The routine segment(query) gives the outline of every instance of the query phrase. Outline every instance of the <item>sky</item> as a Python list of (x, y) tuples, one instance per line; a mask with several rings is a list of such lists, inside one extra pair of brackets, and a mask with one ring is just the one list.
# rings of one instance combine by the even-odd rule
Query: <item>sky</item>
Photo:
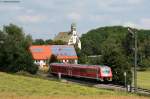
[(23, 28), (23, 29), (26, 34), (30, 34), (34, 39), (40, 39), (38, 38), (47, 39), (52, 39), (60, 32), (66, 31), (70, 31), (70, 27), (71, 23), (76, 23), (77, 27), (78, 34), (81, 35), (92, 29), (99, 28), (97, 27), (112, 26), (117, 25), (128, 26), (140, 29), (150, 29), (150, 0), (18, 0), (21, 2), (2, 2), (5, 1), (17, 1), (15, 0), (0, 0), (0, 29), (1, 27), (1, 30), (3, 25), (7, 25), (11, 23), (15, 24)]

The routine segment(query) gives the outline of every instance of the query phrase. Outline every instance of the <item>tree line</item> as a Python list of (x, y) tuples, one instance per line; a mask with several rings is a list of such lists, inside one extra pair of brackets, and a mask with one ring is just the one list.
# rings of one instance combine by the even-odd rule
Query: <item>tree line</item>
[(61, 40), (54, 41), (51, 39), (44, 40), (42, 39), (37, 39), (33, 40), (32, 44), (35, 45), (63, 45), (67, 44), (67, 43)]
[(37, 39), (33, 40), (31, 35), (25, 35), (25, 34), (22, 28), (14, 24), (10, 24), (8, 25), (4, 25), (2, 29), (1, 31), (0, 29), (0, 71), (6, 72), (10, 72), (14, 73), (22, 71), (25, 71), (35, 75), (38, 70), (38, 66), (34, 64), (34, 59), (33, 61), (32, 56), (29, 50), (29, 46), (34, 45), (48, 45), (46, 44), (55, 45), (63, 45), (67, 43), (60, 40), (56, 41), (50, 40), (52, 39), (45, 40), (41, 39)]
[[(127, 83), (130, 84), (131, 84), (132, 78), (132, 69), (134, 65), (134, 39), (130, 33), (128, 31), (128, 27), (116, 26), (112, 26), (110, 27), (103, 27), (91, 30), (88, 32), (82, 35), (80, 39), (81, 39), (82, 45), (82, 50), (78, 51), (79, 59), (79, 63), (84, 64), (96, 64), (107, 65), (111, 67), (113, 72), (113, 81), (116, 83), (123, 84), (124, 82), (124, 72), (128, 73), (127, 74)], [(138, 69), (141, 70), (145, 70), (148, 68), (150, 68), (150, 30), (144, 30), (132, 29), (137, 32), (138, 38)], [(92, 55), (97, 55), (100, 57), (88, 57)]]
[[(79, 57), (79, 63), (82, 64), (92, 64), (107, 65), (111, 67), (113, 72), (113, 81), (116, 83), (123, 84), (124, 82), (124, 72), (128, 73), (127, 74), (127, 83), (131, 85), (132, 77), (132, 70), (134, 63), (134, 47), (133, 45), (134, 41), (132, 35), (130, 35), (127, 29), (127, 27), (117, 26), (113, 26), (111, 27), (103, 27), (91, 30), (88, 32), (82, 35), (80, 39), (82, 44), (82, 48), (81, 50), (77, 48), (76, 47), (77, 54)], [(17, 26), (13, 24), (8, 24), (10, 25), (3, 26), (3, 28), (0, 32), (0, 71), (9, 72), (27, 71), (28, 72), (34, 74), (37, 72), (38, 68), (39, 67), (34, 64), (30, 51), (28, 49), (30, 45), (44, 45), (48, 44), (55, 45), (63, 45), (67, 43), (60, 40), (61, 41), (54, 41), (50, 39), (46, 40), (41, 39), (37, 39), (33, 40), (31, 35), (25, 35), (25, 34), (22, 28)], [(138, 34), (138, 66), (139, 70), (145, 70), (150, 67), (150, 30), (142, 30), (134, 29)], [(94, 55), (98, 57), (89, 57)]]

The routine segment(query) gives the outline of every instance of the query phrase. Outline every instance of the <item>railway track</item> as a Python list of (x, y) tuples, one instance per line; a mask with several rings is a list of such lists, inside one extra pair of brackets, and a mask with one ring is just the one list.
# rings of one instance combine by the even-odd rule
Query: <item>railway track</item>
[(117, 90), (122, 91), (126, 91), (126, 88), (123, 86), (111, 84), (107, 82), (108, 83), (104, 83), (94, 80), (86, 79), (82, 79), (82, 80), (79, 78), (73, 78), (67, 77), (63, 77), (63, 80), (66, 80), (66, 82), (76, 83), (82, 85), (93, 87), (106, 89), (111, 90)]
[[(123, 86), (114, 84), (112, 84), (109, 82), (106, 83), (97, 81), (95, 80), (87, 79), (83, 79), (72, 77), (74, 78), (70, 77), (64, 77), (63, 76), (62, 81), (66, 82), (75, 83), (82, 85), (93, 87), (106, 89), (110, 90), (114, 90), (123, 91), (127, 92), (127, 88)], [(150, 96), (150, 90), (141, 88), (137, 88), (137, 94), (141, 94)], [(129, 92), (134, 92), (134, 87), (130, 88), (133, 89)], [(58, 78), (56, 76), (53, 78)]]
[[(81, 80), (81, 78), (71, 77), (65, 77), (63, 76), (61, 80), (62, 82), (69, 83), (75, 83), (86, 86), (100, 88), (111, 90), (114, 90), (123, 91), (127, 92), (127, 88), (123, 86), (119, 85), (112, 84), (109, 82), (106, 83), (97, 81), (97, 80), (86, 79), (82, 78)], [(137, 91), (138, 94), (141, 94), (150, 96), (150, 90), (141, 88), (138, 88)], [(58, 79), (58, 77), (57, 76), (49, 75), (43, 75), (48, 79), (53, 78), (54, 79)], [(132, 89), (131, 92), (134, 92), (134, 87), (130, 88)]]
[(138, 88), (138, 91), (142, 91), (150, 93), (150, 90), (141, 88)]
[[(150, 90), (148, 89), (141, 88), (137, 88), (137, 93), (142, 94), (144, 94), (150, 96)], [(131, 88), (134, 90), (134, 87)]]

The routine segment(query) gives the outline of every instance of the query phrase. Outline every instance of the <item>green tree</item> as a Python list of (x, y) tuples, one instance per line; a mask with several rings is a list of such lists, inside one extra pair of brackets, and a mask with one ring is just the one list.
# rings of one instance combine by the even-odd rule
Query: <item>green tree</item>
[(146, 58), (150, 58), (150, 39), (149, 39), (144, 47), (144, 51), (145, 55)]
[(33, 41), (33, 45), (44, 45), (45, 43), (46, 42), (42, 39), (37, 39)]
[(150, 68), (150, 58), (145, 58), (145, 60), (144, 58), (140, 64), (141, 69), (140, 70), (144, 71), (148, 69), (146, 68)]
[(57, 55), (56, 57), (53, 53), (50, 58), (49, 63), (58, 62)]
[[(116, 74), (114, 74), (114, 81), (119, 83), (123, 83), (123, 71), (127, 70), (127, 75), (129, 75), (128, 81), (130, 82), (131, 80), (131, 66), (133, 65), (134, 59), (134, 38), (128, 32), (128, 27), (116, 26), (111, 26), (109, 27), (102, 27), (95, 29), (93, 29), (89, 31), (81, 36), (82, 48), (79, 59), (79, 63), (81, 59), (82, 64), (83, 63), (94, 64), (105, 64), (111, 66), (114, 73), (118, 73)], [(143, 30), (133, 29), (137, 32), (138, 36), (138, 63), (141, 68), (140, 64), (149, 64), (150, 61), (145, 61), (148, 60), (150, 53), (149, 55), (150, 50), (149, 46), (150, 42), (150, 30)], [(103, 56), (98, 58), (93, 58), (89, 60), (89, 56), (91, 55), (94, 55)]]
[(44, 41), (46, 42), (44, 43), (52, 45), (53, 44), (53, 40), (49, 39)]
[(133, 55), (134, 51), (133, 48), (134, 50), (134, 35), (130, 33), (127, 33), (123, 41), (123, 46), (125, 50), (127, 56), (130, 55), (130, 56)]
[(3, 43), (0, 48), (0, 70), (3, 71), (7, 72), (11, 72), (26, 71), (32, 73), (36, 73), (36, 72), (38, 69), (38, 67), (33, 64), (32, 56), (31, 55), (29, 51), (28, 50), (30, 43), (29, 44), (30, 40), (29, 42), (29, 36), (25, 36), (25, 35), (20, 27), (17, 26), (13, 24), (9, 24), (11, 25), (5, 26), (3, 27), (3, 31), (2, 31), (5, 37), (3, 41)]
[(122, 50), (120, 49), (119, 49), (118, 45), (117, 45), (112, 42), (115, 42), (110, 40), (109, 44), (108, 42), (103, 45), (102, 58), (102, 60), (101, 60), (103, 64), (111, 67), (112, 69), (113, 76), (113, 80), (115, 83), (124, 84), (124, 75), (123, 75), (125, 71), (127, 74), (127, 83), (130, 84), (131, 84), (132, 76), (131, 69), (131, 65), (129, 65), (127, 58), (122, 54)]

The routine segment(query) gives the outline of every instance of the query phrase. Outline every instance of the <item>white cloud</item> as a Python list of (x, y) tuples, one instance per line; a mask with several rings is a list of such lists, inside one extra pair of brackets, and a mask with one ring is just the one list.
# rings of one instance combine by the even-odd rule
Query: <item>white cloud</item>
[(142, 20), (141, 18), (141, 23), (147, 25), (149, 25), (150, 27), (150, 18), (143, 18)]
[(142, 18), (140, 21), (140, 26), (147, 29), (150, 29), (150, 18)]
[(81, 19), (81, 15), (79, 13), (73, 12), (68, 14), (68, 18), (72, 20), (77, 21)]
[(140, 5), (141, 6), (142, 6), (146, 0), (103, 0), (105, 1), (101, 0), (96, 0), (96, 4), (97, 3), (95, 7), (98, 7), (99, 10), (103, 11), (107, 12), (105, 11), (114, 12), (118, 12), (122, 13), (124, 11), (131, 11), (133, 9), (138, 9)]
[(47, 16), (41, 15), (20, 15), (22, 16), (18, 16), (19, 21), (24, 23), (28, 23), (28, 22), (32, 23), (36, 23), (41, 22), (47, 19)]
[(90, 19), (93, 21), (100, 21), (105, 19), (105, 17), (103, 17), (100, 15), (90, 15)]
[(0, 5), (0, 11), (7, 11), (5, 12), (10, 11), (17, 11), (25, 9), (24, 8), (24, 7), (13, 5)]
[(126, 22), (122, 25), (135, 28), (144, 29), (150, 29), (150, 18), (143, 18), (138, 21), (134, 22)]
[(128, 4), (134, 4), (132, 5), (139, 4), (140, 4), (146, 0), (126, 0)]
[(97, 23), (101, 23), (105, 25), (120, 25), (121, 21), (120, 19), (117, 19), (113, 17), (108, 14), (109, 15), (105, 14), (107, 15), (103, 15), (99, 14), (101, 15), (89, 15), (88, 19), (89, 17), (88, 21), (89, 20), (92, 22)]
[(96, 1), (100, 4), (99, 5), (107, 7), (113, 4), (139, 4), (145, 1), (146, 0), (104, 0), (106, 1), (102, 0), (98, 0)]
[(33, 13), (36, 12), (32, 9), (26, 9), (26, 13)]
[[(147, 13), (150, 5), (150, 0), (92, 0), (74, 0), (76, 1), (68, 0), (22, 0), (22, 2), (18, 4), (14, 4), (4, 5), (0, 4), (0, 12), (2, 13), (0, 16), (0, 23), (1, 25), (6, 24), (11, 22), (16, 23), (18, 23), (25, 28), (25, 30), (29, 33), (36, 32), (35, 36), (33, 33), (33, 38), (37, 37), (38, 33), (46, 33), (50, 32), (53, 33), (57, 33), (62, 30), (66, 30), (66, 25), (70, 24), (71, 22), (75, 22), (79, 24), (79, 32), (83, 33), (84, 32), (93, 28), (102, 26), (117, 25), (121, 25), (139, 28), (150, 28), (150, 22), (148, 16), (150, 16), (150, 13)], [(45, 35), (45, 38), (50, 36)]]
[(135, 28), (139, 27), (136, 25), (138, 24), (136, 24), (132, 22), (126, 22), (122, 25), (125, 26)]

